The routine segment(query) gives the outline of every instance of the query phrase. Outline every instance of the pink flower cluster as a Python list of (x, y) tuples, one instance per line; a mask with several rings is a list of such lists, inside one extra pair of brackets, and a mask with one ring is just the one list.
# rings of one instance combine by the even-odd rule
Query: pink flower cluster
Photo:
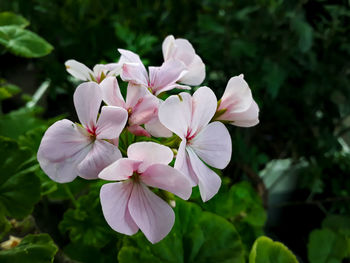
[[(257, 125), (259, 109), (253, 98), (249, 87), (242, 75), (231, 78), (221, 99), (218, 101), (213, 91), (207, 87), (200, 87), (191, 95), (189, 91), (169, 96), (163, 101), (159, 95), (174, 89), (191, 90), (191, 86), (199, 86), (205, 78), (205, 65), (188, 40), (168, 36), (164, 41), (162, 47), (164, 61), (161, 66), (146, 68), (137, 54), (127, 50), (119, 49), (121, 56), (119, 62), (105, 65), (96, 65), (93, 70), (74, 60), (67, 60), (66, 65), (67, 71), (73, 76), (85, 82), (79, 85), (74, 94), (74, 103), (80, 123), (74, 123), (66, 119), (58, 121), (48, 128), (42, 139), (37, 156), (40, 165), (44, 172), (53, 180), (60, 183), (70, 182), (79, 176), (85, 179), (102, 179), (114, 182), (102, 185), (100, 196), (103, 213), (107, 222), (115, 231), (129, 235), (136, 233), (140, 228), (150, 242), (155, 243), (161, 240), (170, 232), (175, 220), (174, 212), (169, 204), (152, 191), (149, 187), (161, 189), (172, 193), (186, 200), (191, 196), (192, 188), (198, 185), (201, 197), (204, 202), (212, 198), (219, 190), (222, 180), (210, 167), (224, 169), (231, 160), (232, 146), (230, 135), (224, 123), (244, 127)], [(122, 156), (119, 143), (119, 137), (123, 131), (136, 135), (137, 142), (131, 143), (124, 151), (128, 156)], [(142, 140), (151, 136), (155, 142), (159, 137), (168, 138), (170, 147), (158, 143)], [(127, 93), (125, 99), (118, 84), (118, 77), (127, 84)], [(175, 157), (174, 167), (169, 165)]]

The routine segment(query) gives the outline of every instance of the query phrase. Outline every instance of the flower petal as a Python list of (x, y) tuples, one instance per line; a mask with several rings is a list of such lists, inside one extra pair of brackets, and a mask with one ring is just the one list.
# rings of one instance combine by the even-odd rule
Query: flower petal
[(128, 235), (132, 235), (136, 233), (139, 229), (132, 218), (129, 211), (128, 206), (129, 199), (133, 188), (133, 182), (118, 182), (116, 183), (112, 183), (106, 184), (101, 187), (100, 196), (101, 204), (103, 213), (106, 220), (112, 229), (120, 233)]
[(210, 88), (206, 87), (201, 87), (193, 94), (192, 101), (192, 118), (191, 127), (192, 135), (200, 130), (207, 125), (214, 115), (216, 111), (217, 107), (217, 101), (216, 97), (214, 93)]
[(199, 85), (204, 81), (206, 74), (205, 69), (205, 65), (202, 60), (198, 55), (195, 55), (195, 56), (191, 63), (187, 65), (187, 70), (188, 72), (178, 81), (184, 84), (189, 85), (195, 86)]
[(187, 200), (191, 195), (192, 187), (188, 179), (179, 171), (167, 165), (163, 164), (153, 164), (146, 169), (144, 173), (142, 173), (142, 182), (150, 186), (162, 189), (171, 192), (185, 200)]
[(140, 136), (151, 137), (151, 136), (144, 128), (139, 125), (134, 125), (130, 126), (127, 126), (127, 130), (131, 133), (137, 136)]
[(134, 63), (143, 64), (139, 56), (135, 53), (131, 51), (123, 49), (118, 49), (118, 50), (121, 55), (120, 59), (118, 63), (120, 64), (127, 63)]
[(93, 71), (92, 71), (87, 67), (83, 64), (75, 60), (72, 59), (65, 62), (65, 64), (66, 70), (74, 77), (81, 80), (86, 81), (90, 80), (91, 81), (94, 75)]
[(102, 179), (111, 181), (116, 180), (126, 180), (131, 176), (132, 176), (135, 170), (136, 172), (138, 168), (142, 161), (138, 161), (126, 158), (121, 158), (108, 166), (99, 173), (98, 177)]
[(235, 113), (247, 111), (251, 105), (253, 100), (251, 91), (247, 83), (244, 79), (243, 73), (241, 75), (233, 77), (229, 80), (222, 98), (221, 97), (221, 102), (218, 110), (226, 109), (230, 112)]
[(164, 164), (168, 164), (172, 161), (173, 157), (173, 153), (169, 147), (157, 143), (151, 142), (139, 142), (133, 144), (129, 146), (127, 150), (127, 154), (130, 159), (142, 161), (143, 163), (139, 166), (139, 171), (142, 172), (149, 166), (156, 163)]
[(134, 63), (124, 63), (122, 67), (121, 75), (120, 76), (123, 81), (131, 82), (132, 83), (136, 85), (142, 85), (146, 87), (148, 86), (148, 77), (147, 72), (143, 65), (144, 64)]
[(158, 115), (161, 123), (167, 128), (176, 134), (182, 139), (186, 137), (189, 126), (190, 128), (192, 113), (192, 99), (190, 94), (184, 92), (177, 95), (173, 95), (166, 99), (160, 106)]
[(157, 95), (164, 91), (169, 90), (169, 86), (175, 88), (174, 84), (187, 73), (185, 66), (181, 61), (171, 59), (163, 63), (161, 67), (149, 67), (149, 76), (150, 86), (153, 92)]
[(65, 183), (73, 181), (78, 175), (77, 171), (77, 167), (80, 162), (84, 159), (90, 150), (91, 145), (89, 145), (68, 158), (57, 161), (52, 161), (46, 158), (42, 151), (39, 149), (37, 156), (38, 161), (43, 171), (54, 181), (61, 183)]
[(107, 77), (99, 84), (101, 88), (102, 94), (102, 98), (105, 103), (110, 106), (116, 106), (125, 108), (125, 104), (124, 99), (120, 91), (120, 90), (117, 79), (114, 77)]
[(157, 137), (163, 137), (168, 138), (172, 136), (173, 134), (170, 130), (165, 127), (160, 121), (158, 115), (155, 116), (155, 117), (145, 124), (145, 128), (152, 136)]
[(175, 39), (173, 35), (168, 35), (164, 40), (162, 44), (162, 51), (164, 59), (164, 61), (171, 59), (174, 51), (175, 49)]
[(87, 83), (80, 84), (77, 88), (75, 92), (73, 97), (74, 103), (80, 123), (84, 126), (92, 130), (95, 128), (98, 113), (102, 100), (102, 96), (100, 88), (98, 84), (94, 82), (85, 82)]
[(232, 112), (226, 112), (221, 116), (219, 116), (218, 120), (230, 121), (232, 125), (238, 126), (241, 127), (251, 127), (257, 125), (259, 122), (259, 108), (255, 101), (253, 100), (251, 105), (248, 109), (247, 111), (236, 113), (237, 112), (230, 113)]
[(203, 201), (204, 202), (205, 202), (212, 198), (218, 191), (220, 187), (221, 183), (221, 178), (213, 171), (204, 164), (190, 147), (187, 147), (186, 149), (188, 153), (193, 170), (198, 178), (198, 183), (201, 197)]
[(128, 114), (126, 110), (120, 107), (108, 106), (103, 106), (101, 112), (100, 116), (97, 122), (96, 137), (98, 139), (113, 139), (119, 137), (120, 134), (124, 128), (126, 124), (128, 116)]
[(40, 144), (39, 149), (41, 156), (50, 161), (58, 162), (69, 158), (89, 145), (91, 141), (88, 137), (79, 132), (76, 125), (72, 122), (66, 119), (58, 121), (51, 125), (45, 133)]
[(166, 236), (170, 231), (174, 223), (175, 217), (173, 210), (171, 208), (167, 203), (152, 192), (142, 183), (135, 183), (129, 200), (128, 207), (132, 218), (137, 225), (145, 235), (148, 240), (152, 243), (158, 242)]
[(117, 146), (114, 145), (106, 141), (102, 140), (95, 140), (93, 144), (91, 149), (84, 159), (82, 160), (78, 166), (78, 172), (79, 176), (85, 179), (97, 179), (99, 173), (106, 167), (115, 161), (121, 158), (122, 156)]
[(183, 140), (180, 144), (177, 154), (174, 166), (174, 168), (180, 171), (180, 172), (186, 176), (186, 177), (190, 182), (192, 187), (196, 186), (198, 183), (198, 179), (193, 170), (191, 166), (190, 160), (187, 152), (186, 151), (186, 140)]
[(222, 123), (218, 122), (213, 122), (204, 128), (191, 142), (191, 146), (197, 155), (205, 162), (211, 166), (217, 168), (222, 169), (226, 167), (231, 160), (232, 148), (232, 144), (230, 135), (226, 127)]

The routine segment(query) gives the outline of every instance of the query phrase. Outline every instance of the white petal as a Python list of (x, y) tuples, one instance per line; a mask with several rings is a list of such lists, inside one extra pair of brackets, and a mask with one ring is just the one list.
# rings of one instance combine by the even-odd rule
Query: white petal
[(221, 180), (219, 176), (202, 162), (195, 153), (190, 147), (187, 147), (187, 152), (188, 152), (192, 168), (198, 178), (198, 184), (202, 200), (205, 202), (212, 198), (218, 191), (221, 185)]
[(144, 64), (132, 63), (124, 63), (122, 67), (122, 71), (120, 76), (123, 81), (131, 82), (132, 83), (136, 85), (142, 85), (146, 87), (148, 86), (148, 75), (146, 70), (143, 65)]
[(126, 124), (128, 116), (128, 114), (126, 110), (120, 107), (108, 106), (103, 106), (101, 112), (100, 116), (97, 123), (96, 136), (97, 139), (114, 139), (118, 137), (124, 128)]
[(85, 82), (87, 83), (80, 84), (77, 88), (73, 96), (74, 103), (77, 113), (79, 119), (81, 123), (84, 126), (92, 130), (95, 128), (98, 113), (102, 100), (102, 96), (100, 88), (98, 84), (94, 82)]
[(101, 204), (103, 213), (106, 220), (113, 230), (128, 235), (132, 235), (136, 233), (139, 229), (132, 218), (129, 212), (128, 205), (129, 200), (132, 190), (133, 186), (132, 182), (119, 182), (113, 183), (106, 184), (101, 187), (100, 196)]
[(125, 102), (120, 90), (117, 79), (114, 77), (107, 77), (99, 84), (101, 88), (102, 94), (102, 98), (105, 103), (110, 106), (116, 106), (125, 108)]
[(164, 40), (162, 44), (162, 49), (164, 61), (165, 61), (171, 58), (175, 47), (175, 40), (173, 35), (168, 35)]
[(103, 140), (95, 140), (93, 144), (91, 149), (84, 159), (82, 160), (78, 166), (78, 172), (79, 176), (85, 179), (97, 179), (100, 172), (106, 167), (115, 161), (121, 158), (122, 156), (117, 146)]
[(205, 69), (205, 65), (202, 60), (198, 55), (195, 55), (194, 59), (192, 61), (188, 66), (187, 64), (187, 70), (188, 72), (178, 81), (184, 84), (189, 85), (195, 86), (199, 85), (204, 81), (206, 74)]
[(164, 164), (155, 164), (148, 167), (142, 175), (141, 177), (143, 182), (149, 186), (159, 188), (171, 192), (176, 195), (186, 200), (191, 196), (192, 187), (188, 179), (179, 171), (174, 168)]
[(189, 128), (191, 123), (192, 111), (192, 99), (190, 94), (184, 92), (177, 95), (173, 95), (166, 99), (160, 106), (158, 115), (161, 123), (167, 128), (176, 134), (182, 139), (186, 137)]
[(232, 144), (230, 135), (226, 127), (222, 123), (218, 122), (213, 122), (204, 128), (191, 142), (191, 146), (197, 155), (205, 162), (211, 166), (217, 168), (222, 169), (226, 167), (229, 163), (231, 159), (232, 149)]
[(189, 180), (192, 187), (196, 186), (198, 183), (198, 179), (193, 170), (191, 166), (190, 161), (188, 154), (186, 150), (186, 140), (183, 140), (180, 144), (177, 154), (174, 166), (174, 168), (178, 170), (187, 177), (188, 181)]
[(93, 80), (92, 78), (94, 75), (92, 71), (87, 67), (83, 64), (75, 60), (69, 60), (65, 62), (65, 64), (66, 70), (74, 77), (76, 78), (84, 81)]
[(108, 166), (99, 173), (98, 177), (102, 179), (111, 181), (122, 180), (126, 180), (133, 175), (134, 171), (137, 171), (139, 166), (142, 162), (126, 158), (121, 158), (116, 161)]
[(170, 231), (174, 223), (175, 217), (174, 213), (170, 206), (164, 201), (156, 195), (149, 190), (144, 184), (140, 183), (139, 184), (135, 183), (130, 197), (128, 207), (132, 218), (137, 225), (145, 235), (148, 240), (152, 243), (158, 242), (166, 236)]
[(217, 107), (217, 101), (216, 97), (214, 93), (210, 88), (206, 87), (201, 87), (193, 94), (192, 101), (192, 110), (191, 135), (199, 131), (207, 125), (214, 115), (216, 111)]
[(163, 137), (168, 138), (172, 136), (173, 134), (170, 130), (165, 127), (160, 121), (158, 115), (151, 120), (145, 124), (145, 128), (152, 136), (157, 137)]

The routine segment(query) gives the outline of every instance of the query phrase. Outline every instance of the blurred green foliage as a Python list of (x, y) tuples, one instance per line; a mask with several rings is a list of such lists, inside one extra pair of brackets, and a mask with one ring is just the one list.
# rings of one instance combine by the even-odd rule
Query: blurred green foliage
[[(69, 0), (6, 0), (0, 2), (0, 100), (2, 111), (0, 118), (0, 153), (2, 158), (0, 164), (0, 237), (18, 232), (17, 227), (10, 222), (14, 218), (21, 219), (31, 213), (36, 202), (33, 214), (36, 231), (48, 232), (67, 257), (83, 262), (110, 262), (118, 258), (121, 263), (146, 259), (156, 263), (156, 258), (170, 257), (173, 262), (190, 262), (194, 259), (208, 261), (207, 254), (197, 252), (205, 248), (214, 256), (221, 249), (222, 242), (232, 239), (231, 245), (243, 242), (227, 262), (234, 262), (234, 255), (243, 255), (246, 259), (255, 239), (265, 232), (267, 196), (269, 191), (259, 175), (267, 164), (288, 159), (288, 166), (278, 174), (277, 184), (292, 174), (298, 177), (291, 200), (281, 200), (279, 206), (293, 212), (287, 213), (292, 223), (279, 221), (279, 225), (266, 231), (278, 240), (286, 241), (301, 262), (340, 262), (349, 257), (349, 245), (350, 187), (348, 177), (350, 173), (350, 95), (349, 68), (350, 43), (348, 39), (350, 31), (350, 5), (348, 1), (311, 0), (225, 0), (215, 1), (157, 0), (153, 1)], [(157, 246), (150, 246), (140, 233), (130, 238), (118, 236), (105, 225), (97, 200), (99, 183), (77, 180), (64, 186), (51, 181), (39, 168), (35, 156), (43, 133), (55, 119), (47, 119), (63, 114), (75, 118), (72, 106), (72, 94), (77, 84), (65, 71), (64, 62), (69, 59), (75, 59), (91, 67), (100, 62), (118, 61), (117, 48), (126, 48), (139, 53), (146, 64), (158, 65), (162, 63), (161, 42), (168, 34), (189, 39), (206, 64), (207, 77), (204, 84), (212, 88), (219, 99), (230, 76), (243, 73), (260, 108), (260, 124), (252, 129), (230, 128), (233, 142), (233, 154), (231, 164), (223, 171), (224, 183), (218, 195), (209, 202), (202, 204), (194, 192), (192, 202), (200, 204), (179, 204), (175, 212), (187, 214), (190, 207), (197, 218), (190, 217), (189, 227), (177, 225), (184, 219), (179, 215), (171, 235)], [(263, 238), (256, 241), (251, 254), (278, 255), (294, 258), (289, 250), (278, 243)], [(34, 94), (28, 86), (37, 86), (47, 80), (51, 81), (47, 96), (40, 101), (42, 107), (38, 107), (34, 99), (25, 93)], [(293, 220), (302, 217), (313, 222), (311, 229), (293, 224)], [(288, 238), (272, 230), (289, 228)], [(26, 82), (25, 73), (35, 75), (31, 82)], [(175, 247), (184, 253), (172, 257)], [(216, 241), (220, 231), (229, 235)], [(318, 210), (322, 215), (314, 214), (310, 206)], [(28, 101), (35, 102), (33, 107), (26, 106)], [(20, 202), (18, 210), (12, 208)], [(270, 207), (270, 215), (276, 212)], [(189, 233), (183, 233), (181, 229), (187, 229)], [(30, 176), (32, 180), (21, 180)], [(57, 262), (64, 261), (56, 256)], [(305, 231), (297, 234), (298, 229)]]

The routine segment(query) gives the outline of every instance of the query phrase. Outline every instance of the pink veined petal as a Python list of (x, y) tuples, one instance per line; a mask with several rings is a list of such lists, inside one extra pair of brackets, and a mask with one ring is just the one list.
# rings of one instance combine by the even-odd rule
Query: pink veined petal
[(164, 40), (162, 44), (162, 50), (164, 61), (171, 59), (175, 49), (175, 39), (173, 35), (168, 35)]
[(98, 84), (94, 82), (85, 82), (87, 83), (80, 84), (77, 88), (73, 96), (74, 103), (80, 123), (87, 128), (91, 130), (95, 129), (98, 112), (102, 101), (102, 93)]
[(241, 75), (233, 77), (229, 80), (219, 106), (219, 110), (226, 109), (230, 112), (236, 112), (234, 113), (244, 112), (248, 110), (251, 105), (253, 100), (251, 91), (247, 83), (244, 79), (243, 73)]
[(214, 93), (210, 88), (206, 87), (201, 87), (193, 94), (192, 101), (192, 118), (191, 127), (192, 135), (200, 130), (207, 125), (214, 115), (216, 111), (217, 107), (217, 101), (216, 97)]
[(93, 179), (97, 179), (100, 172), (106, 167), (115, 161), (121, 158), (122, 156), (117, 146), (114, 145), (106, 141), (97, 139), (94, 142), (90, 150), (86, 156), (80, 163), (78, 166), (78, 175), (83, 178), (88, 180)]
[(232, 125), (238, 126), (241, 127), (251, 127), (257, 125), (259, 122), (259, 108), (255, 101), (253, 100), (251, 105), (248, 109), (247, 111), (243, 112), (236, 113), (226, 112), (221, 116), (217, 119), (220, 120), (230, 121)]
[(120, 90), (117, 79), (114, 77), (107, 77), (99, 84), (101, 88), (102, 94), (102, 98), (105, 103), (110, 106), (116, 106), (125, 108), (125, 102)]
[(65, 65), (66, 69), (72, 76), (76, 78), (84, 81), (93, 80), (92, 78), (94, 74), (93, 73), (90, 69), (83, 64), (75, 60), (72, 59), (67, 61), (66, 60)]
[(142, 136), (151, 137), (151, 136), (148, 132), (148, 131), (144, 129), (144, 128), (139, 125), (133, 125), (131, 126), (127, 126), (127, 130), (133, 134), (137, 136)]
[(48, 128), (43, 137), (39, 147), (39, 151), (44, 158), (55, 162), (62, 161), (70, 157), (88, 146), (92, 141), (86, 136), (79, 132), (76, 125), (72, 122), (66, 119), (64, 119), (56, 122)]
[(168, 138), (172, 136), (173, 134), (170, 130), (165, 127), (160, 121), (158, 115), (155, 116), (155, 117), (145, 124), (145, 128), (152, 136), (157, 137), (163, 137)]
[(157, 95), (162, 92), (168, 90), (169, 90), (168, 86), (174, 86), (175, 83), (187, 73), (185, 65), (181, 62), (180, 61), (171, 59), (172, 60), (165, 61), (162, 65), (161, 67), (149, 67), (149, 76), (150, 87), (155, 94)]
[(213, 122), (201, 130), (201, 131), (191, 142), (191, 147), (198, 156), (205, 162), (211, 166), (217, 168), (222, 169), (226, 167), (229, 163), (231, 159), (232, 149), (232, 144), (230, 135), (226, 127), (222, 123), (218, 122)]
[(45, 157), (40, 148), (37, 155), (38, 162), (43, 171), (54, 181), (61, 183), (65, 183), (73, 181), (78, 175), (77, 171), (77, 167), (79, 163), (83, 160), (90, 150), (91, 146), (92, 145), (88, 145), (88, 146), (84, 148), (77, 152), (73, 155), (68, 158), (57, 161), (51, 161)]
[(130, 180), (129, 182), (122, 182), (112, 183), (106, 184), (101, 187), (100, 196), (101, 204), (103, 213), (106, 220), (112, 229), (120, 233), (128, 235), (132, 235), (136, 233), (139, 229), (132, 218), (129, 211), (128, 206), (129, 199), (133, 188), (133, 184)]
[(98, 177), (105, 180), (113, 181), (126, 180), (133, 175), (134, 171), (137, 171), (139, 166), (142, 162), (140, 161), (134, 160), (127, 158), (121, 158), (111, 164), (105, 168), (99, 173)]
[(158, 114), (160, 122), (167, 128), (176, 134), (182, 139), (187, 136), (188, 128), (190, 127), (192, 115), (192, 99), (190, 94), (184, 92), (177, 95), (173, 95), (168, 98), (160, 105)]
[(163, 239), (170, 231), (174, 223), (175, 217), (174, 213), (170, 206), (167, 203), (152, 192), (142, 183), (135, 183), (133, 187), (131, 195), (129, 200), (128, 207), (132, 218), (136, 224), (141, 230), (149, 241), (152, 243), (156, 243)]
[(186, 149), (189, 155), (191, 165), (195, 173), (198, 178), (198, 184), (202, 200), (205, 202), (211, 199), (218, 191), (221, 185), (221, 178), (213, 171), (209, 168), (202, 162), (191, 148), (192, 147), (187, 147)]
[(192, 62), (196, 54), (194, 49), (191, 43), (186, 39), (181, 38), (177, 38), (175, 41), (175, 49), (173, 54), (172, 57), (181, 61), (187, 66)]
[(138, 142), (133, 144), (128, 147), (127, 152), (128, 157), (134, 160), (138, 160), (143, 162), (139, 168), (139, 172), (143, 172), (151, 165), (157, 163), (164, 164), (168, 164), (172, 161), (173, 157), (173, 153), (169, 147), (157, 143), (151, 142)]
[(189, 181), (192, 187), (196, 186), (198, 183), (198, 179), (193, 170), (191, 166), (188, 154), (186, 150), (186, 140), (184, 139), (180, 144), (177, 154), (174, 166), (174, 168), (178, 170), (183, 174), (184, 174)]
[(93, 69), (94, 75), (95, 77), (97, 82), (100, 83), (101, 78), (102, 74), (106, 75), (108, 70), (106, 66), (103, 64), (96, 64)]
[(188, 72), (178, 81), (187, 85), (189, 85), (196, 86), (201, 84), (204, 80), (206, 75), (205, 69), (205, 65), (202, 60), (198, 55), (195, 55), (195, 56), (191, 63), (187, 65), (187, 68)]
[(186, 200), (191, 196), (192, 188), (191, 184), (187, 178), (179, 171), (167, 165), (163, 164), (153, 164), (147, 168), (140, 178), (142, 178), (142, 182), (149, 186), (159, 188), (171, 192), (185, 200)]
[(108, 106), (103, 106), (101, 112), (100, 116), (97, 122), (96, 137), (98, 139), (113, 139), (119, 136), (126, 124), (128, 116), (128, 114), (126, 110), (120, 107)]
[(139, 100), (145, 96), (150, 94), (146, 87), (132, 84), (133, 83), (129, 83), (127, 89), (126, 104), (126, 108), (131, 108), (135, 106), (137, 104), (139, 104)]
[[(135, 53), (131, 51), (123, 49), (118, 49), (118, 50), (121, 55), (121, 57), (118, 63), (121, 64), (128, 62), (129, 63), (134, 63), (143, 64), (139, 56)], [(145, 70), (146, 72), (146, 69)]]
[(134, 63), (124, 63), (122, 67), (121, 75), (120, 76), (124, 82), (125, 81), (130, 82), (136, 85), (144, 85), (146, 88), (148, 85), (148, 75), (146, 70), (143, 65), (144, 64)]

